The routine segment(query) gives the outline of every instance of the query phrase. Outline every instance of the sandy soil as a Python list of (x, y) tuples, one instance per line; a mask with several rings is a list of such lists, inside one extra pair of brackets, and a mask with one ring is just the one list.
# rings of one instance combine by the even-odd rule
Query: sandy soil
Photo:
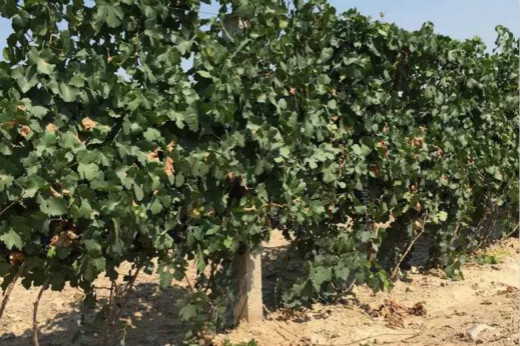
[[(279, 310), (269, 314), (264, 322), (252, 324), (243, 323), (238, 328), (215, 337), (215, 344), (220, 344), (227, 338), (234, 342), (257, 340), (260, 346), (319, 345), (374, 345), (378, 344), (401, 345), (472, 345), (480, 343), (487, 345), (517, 345), (519, 341), (519, 307), (520, 259), (518, 238), (500, 242), (485, 251), (490, 254), (499, 255), (502, 262), (492, 265), (467, 264), (464, 269), (465, 280), (456, 282), (445, 279), (440, 272), (409, 274), (409, 282), (398, 282), (391, 293), (373, 293), (365, 287), (357, 287), (354, 295), (346, 296), (341, 303), (333, 306), (316, 305), (311, 309), (289, 315)], [(126, 346), (154, 346), (179, 345), (185, 331), (178, 317), (175, 303), (187, 290), (186, 282), (178, 282), (167, 290), (159, 290), (156, 275), (140, 274), (136, 282), (136, 288), (127, 310), (127, 320), (131, 323), (126, 333)], [(40, 334), (40, 345), (47, 346), (70, 345), (71, 338), (78, 330), (82, 316), (88, 318), (93, 312), (78, 309), (83, 293), (70, 287), (61, 292), (46, 292), (41, 301), (39, 314)], [(32, 317), (32, 304), (38, 292), (34, 289), (26, 290), (20, 285), (16, 285), (0, 326), (0, 346), (25, 346), (30, 344)], [(277, 263), (271, 257), (283, 255), (285, 244), (280, 238), (275, 237), (265, 252), (264, 289), (267, 295), (274, 289), (275, 269), (268, 267)], [(97, 335), (86, 335), (79, 338), (78, 345), (96, 345)], [(488, 327), (473, 339), (467, 333), (478, 324)], [(108, 282), (102, 278), (97, 285), (108, 286)], [(276, 304), (271, 301), (267, 305), (273, 309)]]

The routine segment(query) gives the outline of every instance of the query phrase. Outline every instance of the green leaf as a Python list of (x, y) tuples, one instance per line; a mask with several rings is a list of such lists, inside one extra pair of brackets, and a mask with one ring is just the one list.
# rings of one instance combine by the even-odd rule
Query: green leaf
[(40, 210), (50, 216), (57, 216), (66, 214), (68, 210), (68, 206), (67, 202), (64, 198), (60, 198), (50, 197), (48, 199), (44, 199), (41, 195), (38, 194), (37, 201), (40, 205)]
[(163, 208), (162, 204), (160, 203), (158, 199), (154, 199), (150, 207), (152, 214), (158, 214)]
[(283, 98), (281, 98), (278, 102), (278, 108), (281, 110), (285, 110), (287, 107), (287, 103), (285, 99)]
[(13, 183), (14, 179), (11, 175), (0, 174), (0, 192), (4, 190), (5, 188), (9, 186)]
[(79, 90), (64, 83), (59, 83), (59, 94), (63, 101), (68, 102), (75, 102), (80, 93)]
[(188, 110), (184, 115), (184, 119), (190, 130), (196, 132), (194, 131), (198, 131), (199, 126), (198, 115), (194, 111)]
[(0, 235), (0, 242), (1, 240), (10, 251), (14, 247), (20, 250), (23, 248), (23, 241), (19, 234), (18, 234), (12, 229), (11, 229), (6, 233)]
[(40, 51), (39, 53), (35, 47), (32, 47), (28, 55), (28, 59), (30, 63), (35, 64), (37, 68), (37, 72), (43, 74), (47, 75), (51, 75), (54, 71), (55, 65), (50, 63), (47, 59), (43, 58)]
[(99, 166), (94, 163), (87, 164), (83, 164), (81, 162), (78, 166), (78, 172), (82, 178), (87, 180), (92, 181), (102, 176), (102, 172), (100, 171)]
[(124, 13), (121, 7), (117, 4), (108, 4), (104, 2), (100, 2), (97, 8), (96, 13), (94, 17), (95, 21), (95, 28), (99, 31), (101, 24), (105, 23), (111, 28), (116, 28), (121, 24), (124, 17)]
[(137, 201), (141, 201), (142, 200), (144, 196), (144, 192), (141, 186), (140, 186), (136, 184), (133, 185), (134, 189), (134, 193), (137, 200)]
[(93, 216), (92, 215), (93, 210), (88, 200), (81, 198), (81, 206), (78, 208), (77, 213), (77, 217), (80, 218), (84, 218), (89, 219)]
[(162, 137), (160, 131), (157, 130), (152, 128), (148, 128), (144, 133), (143, 136), (149, 141), (153, 141)]
[(324, 74), (320, 74), (318, 78), (318, 81), (320, 84), (327, 85), (331, 83), (331, 81), (330, 77)]
[(323, 63), (327, 62), (328, 61), (332, 58), (334, 52), (333, 48), (327, 47), (329, 48), (325, 48), (321, 51), (320, 58), (320, 62)]
[(332, 270), (330, 267), (316, 266), (318, 267), (313, 267), (311, 268), (309, 276), (312, 283), (313, 283), (314, 287), (317, 291), (321, 291), (320, 287), (323, 283), (331, 280), (332, 278)]
[(48, 109), (46, 107), (40, 106), (30, 106), (28, 107), (27, 108), (28, 112), (29, 112), (36, 117), (40, 119), (41, 119), (48, 113)]
[(448, 220), (447, 219), (447, 215), (448, 216), (447, 212), (443, 211), (440, 211), (437, 215), (439, 219), (439, 220), (444, 221)]
[(89, 255), (90, 256), (94, 258), (100, 257), (102, 254), (102, 247), (96, 240), (90, 239), (88, 239), (84, 241), (84, 243), (86, 250)]

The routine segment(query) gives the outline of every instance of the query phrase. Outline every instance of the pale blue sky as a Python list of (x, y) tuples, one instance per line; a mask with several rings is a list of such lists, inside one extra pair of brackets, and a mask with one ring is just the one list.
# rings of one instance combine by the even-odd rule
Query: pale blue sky
[[(331, 4), (337, 8), (339, 13), (355, 6), (363, 14), (370, 15), (374, 18), (379, 18), (379, 13), (384, 12), (386, 21), (393, 22), (402, 27), (409, 30), (418, 29), (422, 23), (429, 21), (433, 22), (437, 32), (459, 39), (470, 38), (479, 35), (488, 46), (493, 46), (496, 36), (493, 28), (499, 24), (506, 26), (520, 37), (520, 6), (518, 0), (383, 0), (330, 0)], [(10, 24), (7, 20), (0, 18), (0, 47), (5, 47), (5, 41), (11, 30)], [(203, 10), (210, 12), (216, 12), (216, 6), (204, 6)]]

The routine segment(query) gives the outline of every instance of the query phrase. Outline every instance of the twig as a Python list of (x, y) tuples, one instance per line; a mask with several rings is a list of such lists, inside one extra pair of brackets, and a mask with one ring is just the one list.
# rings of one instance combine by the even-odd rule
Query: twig
[(49, 280), (47, 279), (43, 285), (42, 286), (34, 303), (33, 314), (33, 322), (32, 341), (34, 346), (40, 346), (38, 338), (38, 330), (37, 315), (39, 303), (44, 292), (47, 289)]
[(115, 300), (116, 295), (117, 297), (117, 288), (115, 280), (111, 280), (111, 286), (109, 289), (110, 291), (109, 296), (109, 300), (107, 306), (107, 324), (108, 322), (107, 330), (104, 336), (103, 337), (102, 345), (108, 345), (108, 344), (110, 337), (110, 330), (113, 326), (113, 322), (115, 319), (115, 310), (113, 307)]
[(285, 208), (288, 206), (285, 204), (269, 203), (267, 203), (262, 206), (267, 207), (272, 207)]
[(392, 271), (391, 278), (393, 280), (397, 274), (397, 272), (399, 269), (402, 262), (406, 256), (408, 254), (415, 243), (424, 232), (426, 223), (426, 220), (428, 216), (428, 214), (427, 213), (423, 219), (422, 229), (421, 230), (410, 243), (406, 249), (401, 255), (396, 265)]
[[(111, 330), (115, 328), (116, 324), (120, 317), (122, 311), (126, 305), (128, 301), (133, 288), (135, 282), (139, 273), (143, 266), (141, 265), (137, 267), (136, 272), (131, 276), (124, 292), (124, 297), (119, 297), (118, 289), (115, 281), (112, 281), (112, 285), (113, 289), (110, 290), (110, 302), (108, 308), (109, 309), (108, 313), (107, 322), (108, 324), (106, 332), (103, 338), (103, 346), (109, 345)], [(115, 295), (111, 294), (115, 291)], [(121, 302), (117, 302), (118, 299)]]
[(1, 304), (0, 309), (0, 320), (1, 320), (6, 307), (11, 293), (17, 281), (22, 274), (25, 268), (25, 264), (26, 263), (22, 264), (19, 270), (12, 280), (9, 284), (4, 294), (4, 297)]
[(10, 204), (0, 211), (0, 215), (2, 215), (4, 213), (14, 205), (18, 203), (22, 200), (23, 196), (23, 193), (22, 195), (12, 202)]
[(211, 264), (210, 274), (208, 280), (208, 281), (204, 290), (204, 291), (206, 294), (209, 289), (213, 280), (215, 269), (216, 271), (217, 265), (215, 261), (212, 261)]
[[(281, 325), (277, 320), (273, 319), (273, 320), (281, 329), (295, 337), (299, 340), (304, 342), (308, 341), (303, 338), (293, 333)], [(272, 312), (268, 309), (266, 305), (264, 303), (263, 307), (266, 312), (271, 315), (272, 315)]]
[(121, 308), (126, 304), (133, 289), (133, 287), (137, 278), (138, 275), (143, 266), (141, 265), (139, 266), (138, 266), (135, 273), (131, 278), (127, 286), (126, 290), (126, 294), (123, 301), (121, 305)]
[(512, 231), (505, 236), (505, 238), (507, 238), (514, 234), (518, 229), (520, 225), (520, 223), (516, 225)]
[(461, 222), (459, 222), (456, 227), (453, 233), (453, 239), (456, 239), (458, 234), (458, 231), (461, 225)]
[[(305, 345), (312, 346), (347, 346), (351, 345), (356, 344), (363, 341), (383, 336), (408, 336), (405, 338), (397, 341), (387, 342), (383, 342), (382, 344), (405, 342), (405, 341), (416, 337), (420, 335), (424, 331), (426, 324), (424, 324), (419, 332), (413, 334), (407, 333), (383, 333), (374, 335), (360, 339), (352, 341), (347, 343), (329, 344), (308, 343), (308, 339), (304, 339), (304, 338), (293, 333), (284, 327), (277, 321), (274, 318), (273, 320), (281, 329), (305, 343)], [(264, 304), (264, 310), (270, 314), (272, 314)]]
[(188, 277), (186, 273), (184, 274), (186, 275), (184, 275), (189, 287), (191, 291), (191, 292), (195, 292), (195, 290)]

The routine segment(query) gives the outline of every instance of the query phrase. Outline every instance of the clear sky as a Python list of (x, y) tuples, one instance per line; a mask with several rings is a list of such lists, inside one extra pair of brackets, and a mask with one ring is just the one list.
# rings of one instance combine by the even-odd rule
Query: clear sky
[[(493, 46), (496, 36), (494, 30), (495, 26), (499, 24), (504, 25), (514, 32), (516, 36), (520, 36), (520, 9), (519, 0), (329, 0), (331, 4), (337, 8), (340, 13), (350, 8), (356, 7), (363, 14), (378, 18), (380, 12), (385, 12), (385, 20), (392, 22), (408, 30), (418, 29), (422, 23), (429, 21), (433, 22), (437, 32), (459, 39), (471, 38), (479, 35), (488, 46)], [(5, 40), (11, 31), (10, 22), (0, 18), (0, 47), (5, 47)], [(204, 6), (203, 10), (209, 12), (216, 12), (215, 6)]]

